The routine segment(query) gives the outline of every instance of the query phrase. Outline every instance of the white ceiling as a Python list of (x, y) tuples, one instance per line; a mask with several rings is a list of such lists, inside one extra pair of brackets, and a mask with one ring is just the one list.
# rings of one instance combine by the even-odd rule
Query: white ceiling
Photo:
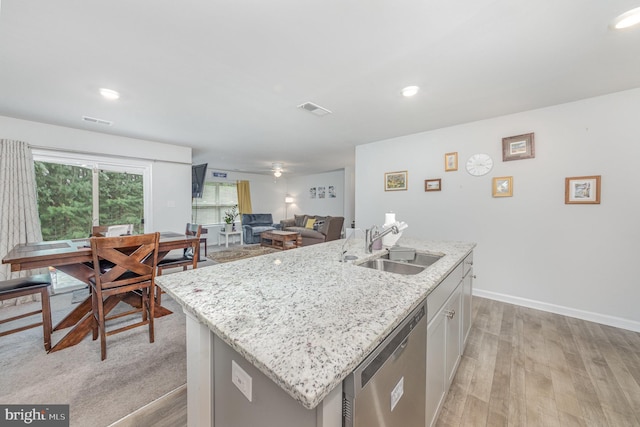
[[(273, 162), (282, 162), (286, 173), (317, 173), (352, 165), (356, 145), (393, 137), (640, 87), (640, 27), (616, 32), (607, 27), (615, 16), (640, 5), (640, 0), (241, 0), (101, 0), (3, 0), (0, 15), (0, 115), (193, 147), (194, 163), (207, 162), (214, 168), (260, 172), (269, 171)], [(334, 112), (321, 118), (295, 107), (309, 100)], [(97, 93), (101, 86), (121, 91), (121, 100), (108, 102)], [(417, 84), (422, 90), (413, 98), (402, 98), (400, 88)], [(82, 122), (82, 115), (113, 121), (113, 127)]]

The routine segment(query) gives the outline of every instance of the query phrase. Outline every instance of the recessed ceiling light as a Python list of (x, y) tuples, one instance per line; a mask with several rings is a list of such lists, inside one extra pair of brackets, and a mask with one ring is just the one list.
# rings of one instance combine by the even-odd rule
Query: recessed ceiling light
[(640, 7), (633, 9), (628, 11), (620, 15), (613, 21), (611, 26), (615, 29), (624, 29), (636, 25), (640, 22)]
[(120, 95), (117, 91), (105, 88), (100, 88), (99, 93), (105, 98), (111, 100), (115, 100), (119, 99)]
[(403, 96), (408, 97), (409, 97), (413, 96), (417, 94), (419, 90), (419, 87), (417, 86), (408, 86), (404, 88), (403, 88), (401, 92)]

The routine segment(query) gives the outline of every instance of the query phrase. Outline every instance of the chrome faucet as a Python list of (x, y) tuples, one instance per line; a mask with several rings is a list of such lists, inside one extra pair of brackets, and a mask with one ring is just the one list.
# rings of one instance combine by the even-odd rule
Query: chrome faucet
[(386, 235), (390, 233), (396, 234), (400, 233), (398, 228), (395, 224), (381, 233), (373, 234), (373, 232), (378, 230), (378, 227), (374, 225), (373, 227), (365, 231), (365, 253), (372, 253), (373, 249), (373, 243), (378, 240), (382, 238)]

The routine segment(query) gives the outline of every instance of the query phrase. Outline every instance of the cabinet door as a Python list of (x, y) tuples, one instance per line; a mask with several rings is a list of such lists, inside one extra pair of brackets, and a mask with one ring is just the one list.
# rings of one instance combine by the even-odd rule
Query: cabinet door
[(462, 320), (461, 353), (464, 353), (472, 322), (472, 300), (473, 278), (473, 269), (470, 269), (463, 279), (462, 286)]
[(427, 357), (426, 362), (427, 366), (426, 377), (426, 418), (427, 426), (434, 425), (437, 418), (439, 408), (445, 396), (446, 391), (445, 386), (445, 380), (446, 376), (445, 369), (445, 319), (442, 309), (432, 319), (428, 326), (427, 333)]
[(447, 390), (455, 375), (458, 362), (462, 353), (460, 344), (461, 336), (461, 302), (462, 286), (458, 286), (445, 305), (443, 313), (445, 320), (445, 360), (446, 384)]

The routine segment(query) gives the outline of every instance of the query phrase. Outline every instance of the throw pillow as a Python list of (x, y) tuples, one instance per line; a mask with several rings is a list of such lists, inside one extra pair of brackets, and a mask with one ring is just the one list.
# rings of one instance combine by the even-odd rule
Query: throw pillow
[(309, 220), (308, 218), (305, 227), (305, 228), (309, 229), (313, 229), (314, 228), (314, 224), (316, 220), (314, 218), (310, 218)]
[(321, 231), (326, 219), (326, 217), (322, 217), (316, 216), (316, 220), (313, 226), (313, 229), (317, 231)]

